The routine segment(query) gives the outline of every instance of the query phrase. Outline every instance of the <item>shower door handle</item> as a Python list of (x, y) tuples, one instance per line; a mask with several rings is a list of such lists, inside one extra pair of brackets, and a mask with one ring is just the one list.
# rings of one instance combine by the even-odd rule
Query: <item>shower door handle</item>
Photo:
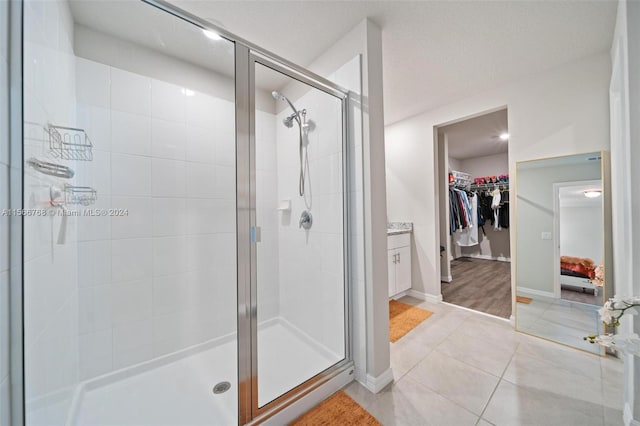
[(257, 243), (261, 241), (261, 228), (256, 226), (251, 226), (250, 233), (250, 238), (252, 243)]

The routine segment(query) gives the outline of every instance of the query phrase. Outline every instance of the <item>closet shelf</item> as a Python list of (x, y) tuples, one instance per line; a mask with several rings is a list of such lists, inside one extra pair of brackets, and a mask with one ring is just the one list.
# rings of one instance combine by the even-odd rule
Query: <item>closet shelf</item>
[(469, 188), (472, 191), (477, 190), (481, 191), (482, 190), (494, 190), (496, 187), (501, 190), (509, 190), (509, 182), (497, 182), (499, 183), (478, 184), (472, 183)]
[(463, 172), (453, 170), (449, 172), (449, 185), (459, 188), (468, 188), (472, 181), (471, 175)]

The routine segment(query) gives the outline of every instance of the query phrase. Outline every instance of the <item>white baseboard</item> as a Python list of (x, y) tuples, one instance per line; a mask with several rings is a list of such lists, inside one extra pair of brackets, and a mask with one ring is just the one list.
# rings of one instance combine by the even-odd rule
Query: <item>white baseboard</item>
[(374, 393), (378, 393), (389, 384), (393, 382), (393, 373), (391, 368), (389, 368), (380, 375), (376, 377), (367, 374), (365, 386), (368, 390)]
[(623, 409), (623, 424), (626, 426), (640, 426), (640, 421), (633, 418), (633, 410), (629, 402), (625, 402)]
[(391, 296), (391, 299), (396, 300), (401, 298), (407, 295), (409, 295), (410, 291), (411, 290), (406, 290), (402, 292)]
[(517, 290), (518, 293), (522, 293), (534, 296), (539, 296), (551, 298), (556, 298), (554, 292), (543, 291), (524, 287), (518, 287)]
[(418, 290), (410, 289), (408, 293), (409, 296), (432, 303), (436, 304), (442, 302), (443, 299), (442, 294), (436, 295), (429, 294), (417, 291)]
[(450, 283), (453, 279), (451, 275), (447, 275), (449, 276), (441, 276), (441, 282), (445, 282)]
[(515, 328), (516, 324), (515, 316), (513, 315), (511, 315), (509, 319), (510, 324)]
[(359, 382), (361, 384), (366, 387), (366, 379), (367, 373), (366, 375), (366, 370), (360, 366), (356, 365), (355, 370), (355, 380)]
[(494, 256), (478, 254), (464, 254), (462, 257), (474, 258), (486, 260), (491, 260), (505, 262), (511, 262), (511, 258), (509, 257), (498, 256)]

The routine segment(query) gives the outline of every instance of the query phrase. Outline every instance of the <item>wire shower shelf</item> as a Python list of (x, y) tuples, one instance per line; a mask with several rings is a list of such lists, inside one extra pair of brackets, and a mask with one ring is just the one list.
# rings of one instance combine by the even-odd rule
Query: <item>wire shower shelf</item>
[(49, 123), (47, 130), (49, 137), (49, 147), (52, 154), (57, 158), (68, 160), (89, 161), (93, 161), (92, 143), (84, 129), (53, 125)]
[(64, 186), (65, 200), (65, 205), (78, 205), (87, 206), (95, 204), (97, 197), (97, 192), (94, 188), (85, 186), (73, 186), (68, 184)]

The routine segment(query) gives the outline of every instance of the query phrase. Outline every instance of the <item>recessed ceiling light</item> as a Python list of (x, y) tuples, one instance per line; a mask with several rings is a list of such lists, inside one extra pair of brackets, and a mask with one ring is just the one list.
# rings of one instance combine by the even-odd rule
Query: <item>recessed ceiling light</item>
[(587, 190), (589, 191), (584, 191), (584, 193), (585, 197), (590, 198), (596, 198), (601, 196), (602, 195), (602, 191), (600, 190)]
[(181, 89), (182, 94), (188, 96), (194, 96), (195, 94), (196, 93), (192, 90), (186, 88), (182, 88), (184, 89)]
[(509, 134), (505, 132), (504, 132), (500, 134), (499, 137), (501, 140), (506, 141), (509, 139)]
[(211, 30), (204, 29), (202, 30), (205, 36), (210, 39), (213, 40), (217, 41), (222, 39), (222, 37), (217, 33)]

